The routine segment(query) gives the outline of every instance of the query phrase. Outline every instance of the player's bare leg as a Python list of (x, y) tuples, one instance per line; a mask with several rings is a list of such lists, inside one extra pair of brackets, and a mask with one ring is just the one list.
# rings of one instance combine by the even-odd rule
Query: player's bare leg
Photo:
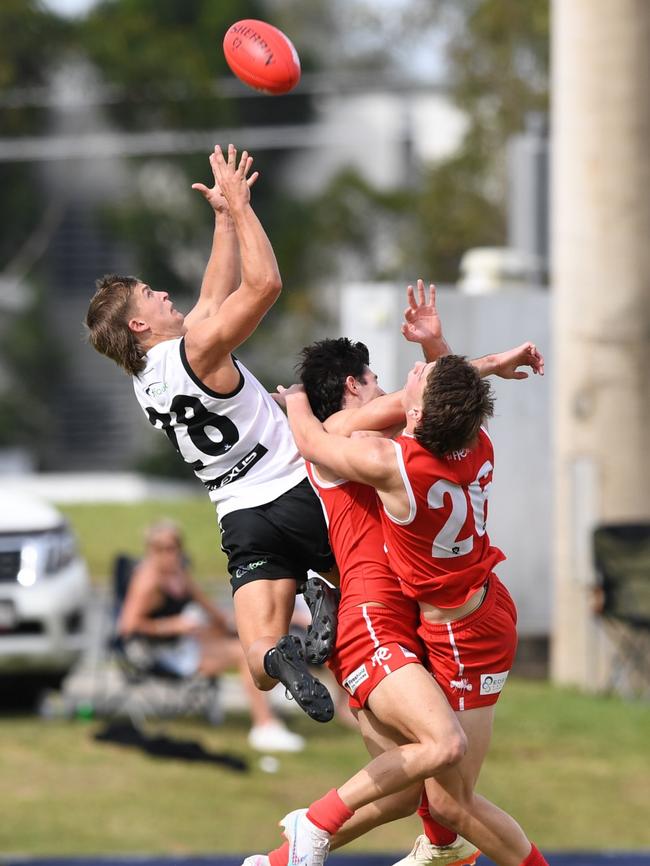
[[(413, 815), (419, 804), (423, 783), (417, 782), (402, 791), (382, 798), (358, 809), (355, 813), (331, 839), (330, 848), (334, 850), (345, 845), (380, 825)], [(373, 757), (407, 742), (399, 733), (386, 727), (367, 710), (362, 710), (355, 713), (363, 739), (369, 754)]]
[[(490, 743), (494, 708), (488, 707), (456, 714), (467, 736), (468, 744), (467, 752), (460, 762), (447, 770), (442, 770), (425, 782), (431, 812), (435, 819), (472, 843), (488, 856), (499, 866), (519, 866), (531, 853), (531, 844), (520, 826), (512, 817), (484, 798), (473, 792)], [(373, 705), (373, 712), (357, 716), (364, 727), (364, 736), (370, 747), (372, 742), (389, 747), (391, 740), (396, 744), (412, 739), (422, 722), (431, 726), (431, 717), (419, 719), (420, 699), (412, 709), (413, 715), (409, 721), (404, 723), (402, 709), (409, 709), (409, 694), (400, 695), (395, 690), (398, 671), (382, 682), (370, 696), (369, 705)], [(331, 847), (336, 849), (381, 823), (399, 816), (401, 794), (414, 793), (413, 787), (359, 809), (332, 838)], [(390, 721), (390, 727), (378, 720), (380, 713), (384, 721)], [(417, 670), (419, 666), (413, 665), (401, 670)], [(392, 679), (393, 689), (389, 691), (386, 686)]]
[(296, 583), (293, 578), (272, 580), (256, 580), (239, 587), (234, 594), (233, 599), (235, 618), (238, 633), (252, 677), (258, 689), (269, 690), (276, 685), (277, 680), (269, 676), (264, 667), (264, 657), (268, 651), (274, 647), (279, 638), (288, 633), (295, 601)]
[[(474, 788), (490, 744), (494, 707), (488, 707), (455, 714), (467, 737), (468, 747), (463, 759), (449, 769), (443, 768), (425, 783), (432, 815), (438, 821), (471, 842), (500, 866), (519, 866), (530, 852), (531, 846), (522, 829), (513, 818), (488, 801), (474, 794)], [(432, 727), (431, 719), (421, 715), (421, 693), (426, 686), (409, 694), (393, 695), (393, 691), (398, 684), (396, 677), (398, 671), (378, 685), (369, 698), (369, 706), (373, 714), (411, 740), (421, 735), (421, 725)], [(388, 690), (384, 684), (393, 682), (393, 690)], [(417, 670), (419, 666), (411, 665), (412, 670)]]
[[(362, 795), (355, 785), (361, 784), (361, 790), (366, 791), (370, 783), (377, 783), (380, 788), (390, 789), (402, 777), (419, 774), (419, 778), (396, 793), (382, 797), (358, 808), (329, 838), (332, 848), (339, 848), (381, 824), (414, 814), (418, 807), (422, 791), (422, 764), (416, 759), (416, 768), (413, 772), (411, 751), (416, 747), (420, 750), (420, 761), (435, 761), (439, 756), (439, 744), (431, 733), (431, 729), (442, 731), (447, 743), (453, 743), (460, 727), (442, 692), (424, 669), (418, 665), (408, 665), (393, 673), (374, 689), (375, 705), (404, 713), (404, 727), (421, 735), (424, 743), (414, 743), (415, 734), (410, 733), (408, 738), (382, 722), (369, 710), (358, 712), (357, 716), (368, 751), (375, 758), (374, 767), (364, 770), (334, 793), (354, 808)], [(456, 862), (474, 863), (479, 854), (476, 847), (458, 837), (453, 858), (447, 857), (446, 847), (428, 843), (440, 865)], [(287, 847), (273, 853), (281, 858), (287, 855)], [(377, 763), (386, 764), (385, 773), (377, 772)], [(303, 836), (308, 823), (303, 814), (300, 818), (303, 825)], [(404, 756), (404, 751), (409, 753), (403, 766), (399, 756)], [(396, 752), (396, 747), (404, 747), (401, 752)], [(414, 720), (415, 716), (421, 714), (421, 720)], [(464, 856), (459, 860), (458, 851)]]
[[(445, 767), (451, 767), (461, 759), (466, 749), (465, 735), (443, 693), (420, 665), (410, 664), (393, 672), (390, 677), (377, 685), (370, 697), (370, 702), (377, 691), (385, 692), (384, 701), (389, 706), (395, 699), (395, 692), (390, 698), (386, 684), (389, 678), (397, 686), (408, 727), (413, 727), (421, 735), (421, 742), (416, 735), (410, 737), (410, 742), (376, 756), (362, 769), (337, 789), (333, 789), (306, 809), (295, 810), (280, 821), (289, 846), (289, 863), (321, 864), (329, 849), (330, 839), (353, 815), (356, 810), (378, 799), (405, 789)], [(412, 726), (410, 719), (418, 706), (423, 719), (428, 717), (428, 725)], [(421, 694), (424, 682), (431, 683), (426, 694)]]
[(256, 686), (262, 690), (270, 690), (280, 680), (304, 711), (312, 718), (318, 721), (328, 721), (334, 716), (334, 706), (328, 691), (309, 671), (300, 639), (287, 633), (295, 601), (296, 582), (293, 578), (271, 580), (256, 580), (239, 587), (234, 595), (235, 616), (238, 632), (250, 671)]
[(425, 784), (431, 812), (440, 823), (447, 825), (463, 836), (472, 840), (486, 856), (490, 857), (498, 866), (519, 866), (531, 853), (531, 844), (521, 827), (512, 817), (484, 798), (473, 792), (490, 743), (494, 711), (492, 706), (469, 710), (457, 714), (468, 740), (469, 746), (464, 758), (454, 767), (437, 775), (435, 779), (428, 779)]
[(411, 784), (459, 762), (464, 754), (467, 746), (465, 735), (443, 692), (421, 665), (409, 664), (395, 671), (376, 686), (369, 698), (368, 705), (373, 714), (387, 724), (400, 730), (407, 741), (404, 745), (379, 755), (370, 763), (337, 789), (340, 798), (351, 811), (391, 793), (405, 789)]

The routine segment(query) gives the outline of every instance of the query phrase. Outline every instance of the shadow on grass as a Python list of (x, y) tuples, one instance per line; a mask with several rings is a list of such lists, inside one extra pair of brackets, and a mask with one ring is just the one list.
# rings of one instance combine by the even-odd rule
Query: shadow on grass
[(180, 739), (161, 734), (149, 735), (139, 729), (130, 720), (112, 720), (92, 736), (94, 740), (138, 749), (154, 757), (167, 758), (192, 762), (210, 763), (219, 765), (236, 772), (249, 772), (248, 762), (240, 757), (229, 753), (207, 751), (197, 740)]

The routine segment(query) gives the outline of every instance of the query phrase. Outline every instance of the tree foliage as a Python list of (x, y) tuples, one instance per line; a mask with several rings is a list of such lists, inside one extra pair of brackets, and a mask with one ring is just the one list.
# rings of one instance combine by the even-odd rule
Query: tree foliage
[(550, 10), (548, 0), (529, 0), (525, 4), (515, 0), (452, 0), (457, 15), (462, 13), (462, 26), (458, 27), (450, 42), (448, 51), (450, 92), (459, 107), (466, 111), (470, 120), (470, 140), (478, 139), (491, 148), (501, 149), (510, 135), (522, 130), (527, 113), (548, 111), (548, 84), (550, 41)]
[[(523, 130), (528, 113), (548, 110), (549, 0), (436, 0), (414, 0), (404, 8), (398, 22), (384, 7), (362, 2), (355, 5), (357, 29), (350, 29), (364, 49), (358, 64), (380, 71), (386, 59), (407, 75), (410, 71), (408, 47), (413, 53), (425, 35), (436, 47), (444, 46), (443, 74), (450, 97), (468, 116), (468, 129), (460, 150), (446, 160), (423, 167), (416, 188), (389, 196), (372, 189), (350, 173), (336, 178), (315, 203), (321, 216), (320, 255), (330, 261), (337, 250), (352, 247), (365, 251), (366, 279), (405, 274), (409, 280), (420, 273), (440, 282), (455, 282), (461, 255), (472, 246), (505, 244), (505, 147), (510, 136)], [(373, 245), (371, 234), (379, 226), (398, 240), (401, 253), (394, 255), (387, 270), (383, 244)], [(334, 9), (321, 8), (319, 21), (322, 27), (337, 20)], [(328, 215), (332, 215), (333, 232), (327, 232)]]
[(451, 96), (468, 117), (469, 127), (460, 152), (441, 164), (428, 170), (419, 205), (418, 235), (422, 237), (423, 262), (428, 272), (440, 280), (456, 280), (460, 256), (472, 246), (505, 244), (505, 147), (510, 136), (524, 130), (526, 117), (531, 112), (546, 111), (548, 106), (549, 4), (548, 0), (454, 0), (442, 0), (458, 18), (448, 44), (448, 78)]

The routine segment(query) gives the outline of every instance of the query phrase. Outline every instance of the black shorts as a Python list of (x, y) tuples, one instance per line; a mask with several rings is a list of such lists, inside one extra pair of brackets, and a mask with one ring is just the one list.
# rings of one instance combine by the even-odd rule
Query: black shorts
[(308, 568), (318, 572), (328, 572), (336, 565), (330, 548), (327, 528), (321, 504), (307, 478), (294, 487), (271, 502), (258, 506), (234, 511), (224, 516), (220, 523), (222, 548), (228, 557), (228, 567), (233, 594), (242, 585), (258, 580), (268, 580), (294, 577), (299, 587), (306, 581)]

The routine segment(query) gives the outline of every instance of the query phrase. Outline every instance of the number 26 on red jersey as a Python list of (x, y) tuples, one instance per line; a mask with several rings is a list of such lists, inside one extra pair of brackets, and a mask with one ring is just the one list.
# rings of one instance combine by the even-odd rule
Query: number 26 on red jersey
[[(449, 497), (451, 501), (451, 511), (446, 521), (433, 540), (432, 558), (449, 558), (467, 555), (472, 551), (474, 543), (474, 535), (483, 536), (486, 531), (486, 508), (491, 482), (481, 486), (480, 481), (494, 469), (490, 461), (486, 461), (480, 469), (475, 479), (465, 488), (446, 479), (440, 479), (432, 485), (427, 494), (427, 503), (430, 509), (438, 509), (446, 506), (445, 497)], [(458, 538), (467, 520), (468, 510), (468, 498), (472, 510), (474, 530), (467, 538)]]

